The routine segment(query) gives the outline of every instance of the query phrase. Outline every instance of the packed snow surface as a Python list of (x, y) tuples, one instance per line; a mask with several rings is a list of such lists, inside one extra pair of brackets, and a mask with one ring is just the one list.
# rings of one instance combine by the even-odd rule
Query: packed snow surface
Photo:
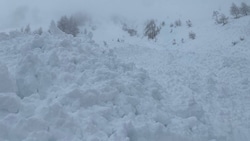
[[(214, 25), (214, 23), (207, 23), (207, 25), (197, 26), (192, 29), (196, 31), (197, 39), (193, 40), (186, 39), (187, 31), (176, 28), (172, 36), (178, 40), (185, 38), (184, 43), (178, 42), (175, 46), (168, 42), (169, 38), (164, 42), (168, 29), (160, 35), (158, 42), (148, 41), (144, 39), (135, 39), (125, 38), (123, 43), (110, 40), (104, 45), (100, 42), (95, 42), (94, 39), (83, 36), (74, 37), (60, 33), (56, 30), (50, 34), (45, 32), (41, 35), (28, 35), (14, 30), (8, 34), (0, 33), (0, 141), (7, 141), (250, 141), (250, 41), (249, 17), (231, 21), (227, 26)], [(238, 41), (237, 45), (233, 46), (231, 41)], [(245, 40), (239, 40), (242, 36)]]

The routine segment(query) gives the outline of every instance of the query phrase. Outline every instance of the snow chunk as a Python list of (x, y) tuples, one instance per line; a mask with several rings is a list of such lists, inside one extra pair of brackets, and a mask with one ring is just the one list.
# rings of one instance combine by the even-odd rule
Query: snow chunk
[(9, 73), (7, 66), (6, 66), (1, 63), (0, 64), (0, 93), (3, 92), (1, 93), (8, 92), (15, 92), (15, 88), (14, 84), (11, 79)]
[(0, 111), (2, 112), (13, 113), (17, 113), (19, 110), (21, 106), (21, 99), (20, 101), (19, 97), (17, 97), (15, 93), (0, 93)]
[(18, 88), (17, 95), (22, 98), (29, 96), (35, 93), (39, 93), (41, 97), (42, 96), (45, 96), (45, 93), (48, 88), (52, 83), (52, 75), (46, 69), (41, 61), (38, 57), (32, 54), (30, 54), (26, 56), (20, 61), (19, 66), (17, 70), (17, 90)]
[(0, 35), (0, 41), (3, 41), (9, 39), (9, 35), (3, 32), (1, 32)]
[(64, 32), (59, 29), (56, 25), (54, 21), (52, 21), (49, 28), (49, 32), (53, 35), (61, 35), (66, 34)]

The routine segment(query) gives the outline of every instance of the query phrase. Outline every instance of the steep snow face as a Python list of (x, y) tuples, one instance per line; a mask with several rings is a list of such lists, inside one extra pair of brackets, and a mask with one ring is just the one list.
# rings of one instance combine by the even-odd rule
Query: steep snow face
[[(181, 131), (188, 133), (190, 128), (195, 128), (199, 132), (206, 132), (206, 129), (198, 119), (199, 117), (188, 116), (185, 120), (173, 114), (169, 109), (168, 105), (167, 92), (156, 82), (151, 79), (146, 71), (141, 69), (136, 68), (133, 64), (125, 64), (118, 61), (113, 51), (97, 45), (92, 41), (83, 37), (75, 38), (65, 35), (52, 35), (45, 33), (41, 36), (26, 35), (21, 33), (15, 32), (0, 41), (1, 71), (0, 76), (1, 80), (0, 87), (0, 140), (7, 141), (61, 141), (65, 140), (78, 141), (95, 141), (99, 140), (116, 141), (150, 141), (154, 140), (165, 141), (166, 139), (179, 141), (192, 139), (184, 134), (177, 134), (171, 129), (179, 129), (177, 125), (181, 126)], [(191, 138), (199, 140), (205, 138), (200, 133)]]

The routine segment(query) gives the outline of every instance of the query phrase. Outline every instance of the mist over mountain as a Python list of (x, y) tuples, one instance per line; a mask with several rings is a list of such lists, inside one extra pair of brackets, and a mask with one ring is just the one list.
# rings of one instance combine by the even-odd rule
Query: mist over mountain
[(152, 18), (159, 19), (163, 19), (179, 17), (186, 17), (191, 18), (195, 20), (202, 20), (211, 17), (212, 10), (217, 10), (219, 9), (223, 11), (228, 12), (228, 8), (233, 0), (214, 0), (206, 1), (194, 0), (190, 1), (180, 0), (126, 0), (104, 0), (100, 1), (96, 0), (70, 0), (72, 1), (64, 0), (42, 0), (44, 1), (36, 0), (10, 0), (6, 1), (2, 0), (0, 2), (0, 19), (2, 22), (0, 26), (0, 29), (11, 28), (15, 28), (23, 26), (30, 24), (34, 26), (48, 25), (52, 19), (59, 19), (63, 15), (68, 15), (79, 12), (86, 13), (97, 19), (108, 18), (115, 15), (122, 16), (130, 19), (137, 20), (143, 20)]

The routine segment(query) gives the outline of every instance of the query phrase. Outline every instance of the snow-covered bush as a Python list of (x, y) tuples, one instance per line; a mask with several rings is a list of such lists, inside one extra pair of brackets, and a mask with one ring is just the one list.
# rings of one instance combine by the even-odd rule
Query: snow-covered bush
[(182, 38), (181, 41), (183, 43), (186, 41)]
[(228, 17), (223, 14), (219, 14), (221, 13), (218, 11), (214, 11), (213, 14), (213, 19), (214, 19), (216, 24), (220, 24), (225, 25), (228, 23)]
[(57, 23), (57, 27), (61, 30), (67, 34), (70, 34), (74, 36), (74, 37), (79, 33), (79, 29), (77, 23), (77, 21), (71, 16), (69, 19), (67, 16), (63, 16)]
[(240, 41), (244, 41), (246, 39), (244, 37), (240, 37)]
[(250, 13), (250, 5), (249, 7), (246, 3), (242, 2), (241, 5), (240, 10), (240, 14), (243, 16), (249, 15)]
[(219, 15), (219, 17), (216, 21), (217, 25), (218, 24), (226, 25), (228, 22), (228, 16), (227, 18), (224, 14), (220, 14), (222, 15)]
[(174, 28), (174, 24), (172, 22), (169, 26), (172, 28), (173, 26)]
[(146, 25), (145, 29), (144, 30), (144, 36), (148, 37), (148, 39), (153, 39), (151, 40), (156, 39), (156, 36), (160, 33), (161, 27), (156, 25), (156, 24), (155, 20), (150, 20)]
[(188, 27), (192, 27), (193, 25), (191, 21), (192, 20), (187, 20), (186, 23)]
[(214, 18), (216, 22), (220, 13), (218, 12), (220, 11), (213, 11), (213, 16), (212, 14), (213, 20)]
[(162, 27), (166, 25), (166, 24), (163, 20), (161, 24)]
[(177, 20), (173, 23), (175, 23), (175, 27), (183, 26), (182, 25), (182, 23), (180, 19)]
[(177, 44), (175, 39), (173, 39), (172, 44), (172, 45), (176, 45)]
[(238, 41), (233, 41), (232, 44), (234, 47), (237, 43), (238, 45)]
[(189, 31), (189, 38), (193, 40), (196, 38), (196, 34), (195, 33), (191, 31), (190, 33)]
[(125, 24), (124, 24), (122, 29), (127, 32), (130, 36), (136, 36), (137, 35), (137, 31), (135, 29), (131, 28), (130, 28)]
[(240, 10), (236, 5), (235, 3), (232, 3), (231, 8), (230, 6), (230, 11), (231, 15), (235, 17), (235, 18), (239, 18), (240, 14)]

